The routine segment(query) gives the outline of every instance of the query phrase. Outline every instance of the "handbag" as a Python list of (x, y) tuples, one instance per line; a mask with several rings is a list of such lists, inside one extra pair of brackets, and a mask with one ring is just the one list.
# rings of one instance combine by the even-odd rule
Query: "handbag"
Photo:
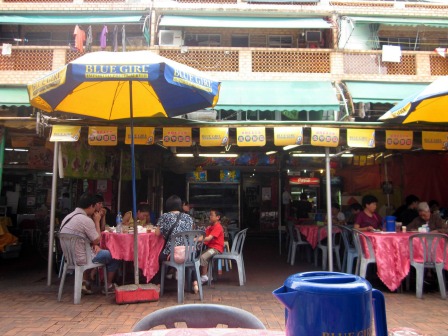
[(174, 249), (174, 262), (176, 262), (178, 264), (183, 264), (185, 261), (186, 257), (185, 255), (186, 251), (186, 247), (182, 245), (178, 246), (175, 246)]

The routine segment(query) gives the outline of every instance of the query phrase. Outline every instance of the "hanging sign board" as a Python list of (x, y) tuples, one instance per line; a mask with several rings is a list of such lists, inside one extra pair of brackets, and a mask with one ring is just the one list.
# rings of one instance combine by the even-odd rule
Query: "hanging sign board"
[(80, 136), (81, 126), (77, 126), (57, 125), (53, 125), (51, 134), (49, 142), (74, 142), (78, 141)]
[(254, 146), (265, 146), (266, 144), (265, 127), (242, 127), (237, 129), (237, 145), (241, 147)]
[(340, 133), (338, 128), (329, 128), (315, 127), (311, 127), (311, 145), (315, 146), (332, 147), (337, 147), (339, 144), (339, 133)]
[[(155, 128), (153, 127), (134, 127), (133, 132), (134, 130), (134, 145), (150, 145), (154, 144), (154, 136)], [(126, 127), (125, 144), (131, 144), (131, 131), (130, 127)]]
[(190, 147), (192, 144), (192, 129), (185, 127), (171, 127), (167, 128), (163, 128), (163, 145), (167, 147)]
[(208, 128), (200, 128), (200, 146), (206, 147), (213, 146), (224, 146), (228, 144), (229, 140), (229, 129), (226, 127), (214, 128), (213, 126)]
[(89, 126), (88, 133), (88, 144), (92, 146), (117, 146), (117, 127), (99, 126)]
[(408, 150), (412, 148), (413, 142), (413, 132), (411, 131), (386, 130), (385, 148), (388, 149), (397, 149)]
[(430, 132), (422, 131), (422, 148), (426, 150), (448, 150), (448, 132)]
[(367, 129), (347, 129), (347, 144), (349, 147), (368, 148), (374, 148), (375, 146), (375, 130)]
[(309, 177), (289, 177), (289, 183), (291, 184), (298, 185), (318, 185), (320, 184), (320, 180), (319, 178)]
[(274, 127), (274, 145), (277, 146), (300, 145), (304, 144), (303, 143), (303, 127)]

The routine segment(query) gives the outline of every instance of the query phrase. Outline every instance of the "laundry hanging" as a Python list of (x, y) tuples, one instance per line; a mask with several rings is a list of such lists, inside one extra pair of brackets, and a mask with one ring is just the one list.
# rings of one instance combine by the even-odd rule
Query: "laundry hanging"
[(87, 52), (91, 52), (92, 43), (93, 41), (92, 32), (92, 28), (93, 27), (89, 26), (87, 31), (86, 46), (86, 50)]
[(116, 25), (114, 26), (113, 39), (113, 51), (116, 52), (118, 51), (118, 26)]
[(105, 24), (104, 26), (101, 33), (100, 40), (100, 46), (103, 51), (106, 48), (107, 44), (107, 38), (108, 28)]
[(78, 25), (76, 25), (74, 30), (75, 42), (75, 47), (79, 52), (83, 53), (84, 51), (84, 43), (86, 40), (86, 36), (85, 31), (81, 29)]
[(122, 28), (122, 51), (125, 52), (126, 50), (126, 38), (125, 25), (123, 25)]

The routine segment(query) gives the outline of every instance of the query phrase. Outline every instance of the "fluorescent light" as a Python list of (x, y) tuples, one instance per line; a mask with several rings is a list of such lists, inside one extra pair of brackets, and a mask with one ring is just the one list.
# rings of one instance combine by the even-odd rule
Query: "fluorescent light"
[(200, 157), (238, 157), (238, 154), (233, 154), (213, 153), (208, 153), (206, 154), (199, 154)]
[(53, 175), (53, 173), (51, 172), (45, 172), (45, 175)]
[(277, 151), (270, 151), (266, 152), (266, 155), (269, 155), (277, 153)]
[[(323, 153), (293, 153), (292, 156), (295, 157), (325, 157), (325, 154)], [(342, 154), (341, 157), (353, 157), (354, 155), (350, 153), (344, 153), (346, 154)], [(333, 157), (335, 156), (335, 154), (331, 154), (328, 156)]]
[(283, 147), (283, 149), (284, 151), (298, 147), (300, 145), (290, 145)]
[(28, 152), (28, 149), (16, 148), (6, 148), (3, 150), (7, 151), (11, 151), (24, 152)]
[(191, 153), (177, 153), (176, 156), (179, 157), (192, 157), (195, 156)]

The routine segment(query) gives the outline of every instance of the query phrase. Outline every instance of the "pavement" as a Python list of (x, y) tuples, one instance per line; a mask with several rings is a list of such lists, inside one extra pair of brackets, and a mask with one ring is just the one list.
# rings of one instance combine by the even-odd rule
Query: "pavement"
[[(47, 286), (47, 276), (46, 263), (30, 248), (25, 248), (18, 259), (0, 260), (0, 335), (28, 335), (87, 335), (91, 336), (130, 332), (137, 321), (146, 315), (161, 308), (177, 305), (176, 280), (167, 280), (165, 294), (156, 302), (116, 305), (114, 295), (105, 296), (101, 294), (101, 289), (93, 287), (95, 294), (82, 297), (80, 305), (73, 305), (73, 276), (67, 276), (62, 302), (57, 301), (59, 279), (54, 271), (52, 286)], [(281, 303), (273, 297), (272, 291), (281, 286), (289, 275), (302, 272), (319, 270), (296, 255), (296, 264), (292, 266), (286, 263), (286, 254), (279, 255), (277, 236), (257, 237), (248, 234), (244, 248), (247, 282), (245, 286), (239, 286), (236, 266), (228, 272), (224, 271), (210, 287), (204, 285), (204, 303), (215, 303), (241, 308), (254, 314), (263, 322), (268, 329), (277, 330), (285, 330), (284, 319), (284, 309)], [(441, 299), (439, 293), (434, 286), (426, 286), (422, 300), (415, 297), (415, 287), (407, 291), (391, 293), (376, 276), (373, 268), (367, 277), (373, 287), (382, 291), (385, 295), (387, 320), (389, 330), (396, 328), (411, 328), (416, 330), (422, 335), (448, 335), (448, 302)], [(185, 293), (185, 303), (200, 303), (199, 296), (192, 293)]]

